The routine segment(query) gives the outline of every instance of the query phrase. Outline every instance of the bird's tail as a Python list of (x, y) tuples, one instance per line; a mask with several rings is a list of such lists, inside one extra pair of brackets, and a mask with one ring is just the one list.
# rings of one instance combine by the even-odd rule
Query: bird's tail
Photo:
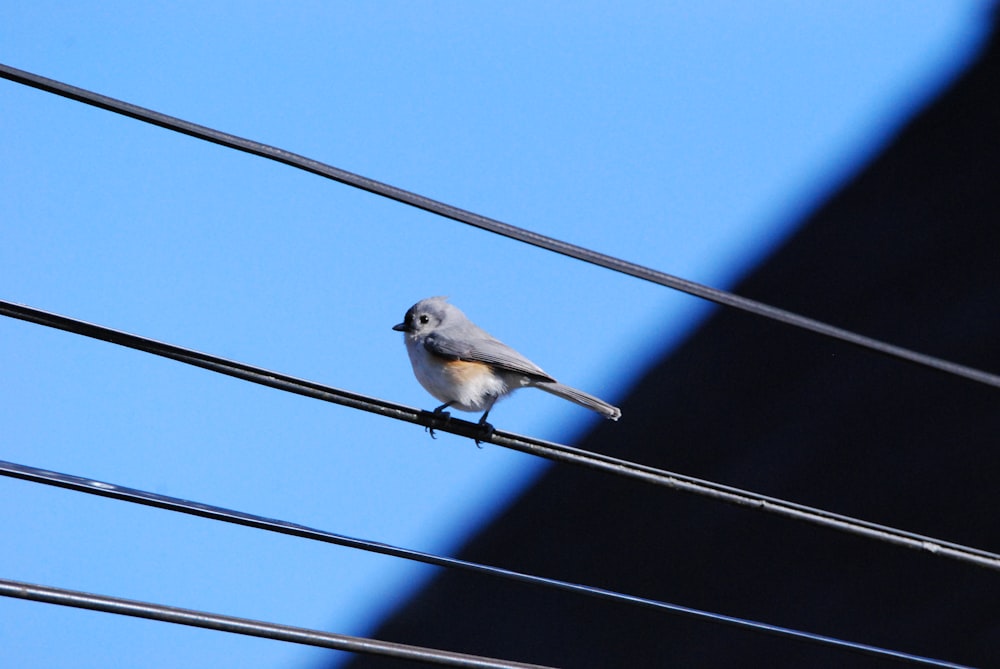
[(607, 403), (600, 399), (582, 391), (557, 382), (535, 382), (534, 386), (544, 391), (568, 400), (599, 413), (609, 420), (617, 420), (621, 415), (620, 409)]

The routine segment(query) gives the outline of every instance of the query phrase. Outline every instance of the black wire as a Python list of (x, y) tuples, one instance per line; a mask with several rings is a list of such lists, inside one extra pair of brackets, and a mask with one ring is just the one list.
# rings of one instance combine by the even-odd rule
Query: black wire
[(377, 542), (345, 536), (292, 523), (127, 487), (4, 461), (0, 461), (0, 475), (8, 477), (214, 520), (405, 559), (435, 566), (457, 569), (592, 597), (599, 599), (687, 617), (746, 630), (867, 655), (938, 667), (954, 667), (961, 666), (949, 662), (731, 616), (706, 611), (594, 587), (533, 575), (448, 557), (439, 556)]
[(376, 655), (440, 665), (473, 669), (547, 669), (541, 665), (517, 662), (327, 632), (156, 604), (21, 582), (0, 578), (0, 595), (9, 597), (98, 611), (245, 635), (351, 652)]
[[(1000, 376), (896, 346), (753, 300), (722, 291), (497, 221), (274, 147), (212, 129), (0, 64), (0, 77), (50, 92), (188, 135), (270, 159), (529, 244), (665, 286), (730, 307), (736, 308), (934, 369), (1000, 388)], [(552, 459), (580, 464), (759, 509), (989, 567), (998, 568), (1000, 556), (845, 517), (634, 464), (554, 444), (498, 432), (489, 441)], [(160, 350), (153, 350), (120, 339), (144, 339), (118, 332), (113, 340), (92, 333), (88, 335), (266, 385), (483, 440), (476, 424), (452, 420), (446, 425), (424, 412), (232, 362), (151, 340), (142, 340)]]
[(501, 431), (488, 432), (478, 424), (454, 418), (445, 419), (437, 414), (358, 394), (150, 339), (6, 301), (0, 299), (0, 315), (6, 316), (78, 334), (161, 356), (258, 384), (366, 411), (474, 439), (485, 441), (550, 460), (574, 464), (639, 481), (801, 521), (883, 542), (913, 549), (983, 567), (1000, 570), (1000, 555), (778, 499), (564, 445)]
[(191, 136), (269, 159), (485, 230), (567, 256), (693, 295), (713, 302), (814, 332), (883, 354), (991, 386), (1000, 388), (1000, 375), (910, 350), (785, 310), (549, 237), (431, 199), (279, 148), (229, 134), (8, 66), (0, 63), (0, 77)]

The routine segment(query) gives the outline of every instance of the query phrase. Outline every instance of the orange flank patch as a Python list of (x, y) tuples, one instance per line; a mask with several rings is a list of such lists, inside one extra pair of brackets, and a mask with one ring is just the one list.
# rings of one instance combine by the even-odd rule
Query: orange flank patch
[(444, 371), (450, 382), (453, 383), (463, 384), (476, 381), (483, 375), (487, 374), (491, 374), (490, 366), (485, 363), (469, 361), (455, 360), (444, 363)]

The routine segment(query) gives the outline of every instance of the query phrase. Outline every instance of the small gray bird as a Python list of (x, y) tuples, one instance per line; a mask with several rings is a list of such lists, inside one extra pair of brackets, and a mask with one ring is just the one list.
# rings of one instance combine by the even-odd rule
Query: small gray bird
[(422, 386), (443, 404), (433, 411), (438, 414), (450, 407), (469, 412), (484, 411), (479, 423), (490, 429), (486, 419), (495, 402), (501, 397), (523, 387), (534, 387), (578, 404), (599, 413), (610, 420), (617, 420), (621, 414), (619, 409), (587, 393), (559, 383), (536, 365), (471, 322), (461, 310), (447, 302), (445, 297), (432, 297), (419, 301), (407, 311), (403, 322), (392, 327), (405, 334), (405, 343), (415, 376)]

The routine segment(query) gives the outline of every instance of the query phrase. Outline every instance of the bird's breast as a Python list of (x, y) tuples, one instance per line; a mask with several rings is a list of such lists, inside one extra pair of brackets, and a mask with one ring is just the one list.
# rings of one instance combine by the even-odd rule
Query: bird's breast
[(442, 402), (451, 403), (455, 408), (465, 411), (480, 411), (491, 405), (493, 398), (499, 397), (508, 391), (507, 385), (502, 377), (494, 372), (490, 365), (479, 362), (446, 359), (431, 353), (420, 343), (409, 338), (405, 341), (415, 376), (419, 382), (429, 393)]

